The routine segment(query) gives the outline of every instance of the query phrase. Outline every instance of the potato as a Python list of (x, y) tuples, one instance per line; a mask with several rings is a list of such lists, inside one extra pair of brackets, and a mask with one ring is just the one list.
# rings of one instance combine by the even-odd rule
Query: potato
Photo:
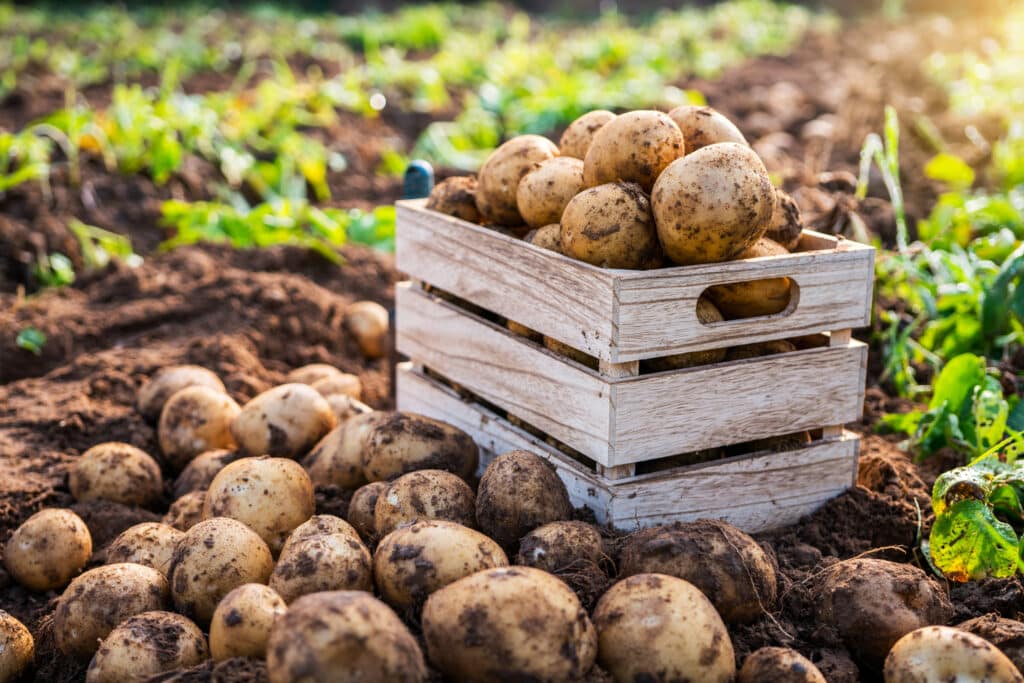
[(517, 207), (525, 223), (532, 228), (539, 228), (549, 224), (558, 223), (567, 204), (576, 195), (584, 189), (583, 180), (583, 162), (579, 159), (568, 157), (555, 157), (539, 163), (522, 177), (516, 192)]
[(114, 539), (108, 547), (106, 553), (106, 563), (135, 563), (156, 569), (166, 577), (169, 573), (170, 565), (176, 544), (184, 536), (184, 532), (166, 524), (151, 522), (145, 522), (128, 528)]
[(137, 399), (138, 410), (148, 421), (153, 422), (159, 418), (163, 408), (169, 398), (182, 389), (192, 386), (203, 386), (221, 393), (226, 393), (226, 388), (217, 375), (205, 368), (194, 365), (177, 365), (162, 368), (155, 373), (152, 378), (140, 388)]
[(320, 440), (302, 461), (303, 466), (316, 486), (337, 486), (343, 489), (355, 489), (367, 483), (363, 471), (363, 454), (359, 448), (354, 447), (355, 431), (364, 429), (359, 422), (350, 427), (347, 422), (335, 428)]
[(721, 143), (706, 147), (675, 161), (664, 171), (655, 184), (651, 197), (652, 208), (658, 236), (665, 253), (674, 263), (681, 265), (727, 261), (738, 257), (765, 232), (771, 221), (775, 200), (774, 190), (763, 164), (754, 152), (747, 147), (736, 143)]
[(277, 592), (265, 585), (254, 583), (240, 585), (227, 594), (214, 611), (209, 630), (209, 641), (211, 656), (216, 662), (236, 657), (263, 659), (266, 655), (267, 642), (274, 620), (287, 611), (287, 605)]
[(170, 507), (168, 511), (161, 520), (163, 523), (181, 531), (186, 531), (196, 524), (203, 520), (203, 510), (206, 494), (205, 490), (190, 492), (177, 499)]
[(712, 144), (730, 142), (746, 145), (747, 141), (737, 127), (726, 117), (711, 107), (692, 105), (682, 105), (670, 111), (668, 115), (678, 126), (682, 132), (685, 143), (685, 153), (690, 154), (699, 149)]
[[(722, 362), (726, 357), (727, 349), (717, 348), (671, 355), (662, 357), (647, 359), (642, 361), (643, 369), (647, 372), (660, 372)], [(696, 315), (699, 322), (705, 324), (724, 321), (724, 318), (719, 310), (704, 294), (697, 299), (696, 310)]]
[(773, 341), (760, 342), (733, 347), (726, 350), (726, 360), (731, 361), (794, 352), (797, 350), (796, 346), (787, 340), (771, 340)]
[(525, 450), (515, 450), (500, 455), (491, 462), (483, 473), (477, 493), (476, 516), (481, 530), (505, 548), (511, 548), (524, 536), (534, 529), (550, 522), (570, 519), (573, 511), (566, 487), (550, 465), (541, 457)]
[(372, 421), (363, 451), (363, 470), (368, 481), (388, 480), (414, 470), (427, 469), (442, 469), (453, 473), (465, 479), (472, 477), (476, 470), (479, 457), (479, 449), (468, 434), (453, 426), (415, 413), (393, 412)]
[(561, 222), (561, 248), (565, 255), (597, 266), (609, 268), (644, 269), (657, 267), (661, 262), (661, 254), (648, 197), (636, 183), (606, 183), (586, 190), (572, 198), (566, 207)]
[(33, 591), (43, 592), (63, 587), (89, 563), (93, 548), (91, 535), (84, 521), (71, 510), (48, 508), (35, 513), (19, 526), (10, 537), (4, 547), (3, 559), (6, 569), (16, 582)]
[(237, 459), (239, 455), (236, 451), (224, 449), (217, 449), (200, 454), (188, 463), (175, 480), (173, 487), (173, 494), (176, 499), (190, 492), (206, 490), (216, 475), (223, 467)]
[(375, 359), (383, 357), (389, 349), (389, 333), (390, 325), (388, 311), (381, 305), (372, 301), (358, 301), (348, 306), (345, 310), (343, 317), (344, 326), (356, 341), (362, 354), (369, 359)]
[(338, 394), (344, 395), (356, 400), (361, 399), (362, 393), (362, 383), (358, 376), (350, 373), (340, 373), (332, 377), (328, 377), (314, 382), (311, 386), (326, 398)]
[(563, 157), (571, 157), (579, 159), (584, 159), (595, 135), (604, 125), (616, 118), (615, 114), (606, 110), (594, 110), (582, 115), (569, 124), (560, 139), (558, 146)]
[(284, 458), (295, 458), (304, 454), (320, 439), (335, 426), (335, 417), (325, 399), (309, 385), (293, 383), (276, 386), (256, 396), (245, 405), (231, 423), (231, 432), (242, 453), (252, 456), (267, 455)]
[(209, 450), (234, 448), (235, 441), (229, 428), (240, 411), (238, 404), (225, 393), (203, 386), (192, 386), (175, 393), (166, 403), (160, 417), (158, 428), (158, 434), (161, 450), (172, 469), (181, 470), (195, 457)]
[(813, 663), (792, 649), (780, 647), (763, 647), (748, 656), (738, 674), (737, 683), (761, 683), (767, 681), (775, 683), (827, 683), (823, 674)]
[(940, 585), (916, 566), (863, 557), (839, 562), (826, 570), (815, 587), (814, 601), (818, 620), (822, 626), (833, 628), (851, 652), (869, 665), (879, 666), (893, 645), (906, 634), (927, 625), (948, 623), (953, 611), (950, 602)]
[(373, 591), (372, 557), (364, 544), (347, 533), (328, 533), (290, 542), (282, 553), (270, 577), (269, 584), (282, 598), (286, 603), (292, 603), (301, 596), (324, 591), (345, 590)]
[(622, 550), (620, 571), (623, 576), (654, 573), (665, 574), (686, 580), (705, 593), (727, 624), (751, 622), (770, 610), (777, 596), (777, 573), (775, 563), (750, 536), (724, 521), (705, 519), (687, 523), (676, 523), (642, 530), (630, 536)]
[(799, 207), (792, 197), (783, 191), (776, 189), (776, 202), (773, 209), (772, 218), (764, 237), (778, 243), (790, 252), (798, 247), (803, 225)]
[(475, 497), (473, 491), (464, 480), (453, 474), (442, 470), (425, 469), (411, 472), (401, 476), (394, 480), (376, 502), (374, 527), (377, 534), (382, 537), (400, 526), (417, 520), (440, 519), (451, 521), (472, 528), (476, 528), (475, 511)]
[(117, 626), (133, 615), (166, 608), (168, 601), (168, 581), (160, 572), (150, 567), (129, 563), (103, 565), (83, 573), (71, 582), (58, 600), (54, 614), (54, 636), (57, 647), (64, 655), (86, 660), (95, 653), (101, 641)]
[(334, 534), (346, 535), (354, 540), (362, 541), (357, 531), (351, 524), (336, 516), (326, 515), (316, 515), (297, 527), (288, 537), (282, 549), (282, 553), (286, 551), (290, 544), (299, 542), (320, 536)]
[(997, 647), (1010, 659), (1019, 670), (1024, 671), (1024, 623), (1014, 619), (1003, 618), (994, 613), (990, 613), (961, 623), (956, 628), (981, 637)]
[(558, 155), (558, 148), (550, 141), (538, 135), (521, 135), (509, 140), (497, 148), (488, 158), (479, 170), (476, 197), (476, 206), (483, 221), (504, 226), (518, 226), (524, 223), (517, 206), (517, 189), (522, 178), (537, 164)]
[(5, 611), (0, 610), (0, 681), (6, 682), (19, 680), (21, 676), (31, 665), (34, 659), (35, 651), (34, 639), (30, 632), (21, 622)]
[(389, 487), (389, 482), (372, 482), (357, 489), (350, 501), (346, 517), (350, 523), (358, 532), (361, 538), (368, 542), (377, 537), (375, 526), (375, 509), (377, 500)]
[(203, 626), (208, 624), (218, 603), (233, 589), (246, 583), (266, 583), (273, 568), (273, 559), (269, 548), (258, 534), (241, 522), (230, 518), (218, 517), (201, 521), (189, 529), (176, 545), (169, 574), (172, 598), (178, 612), (190, 617)]
[(361, 402), (347, 395), (341, 394), (331, 394), (324, 397), (335, 417), (337, 426), (357, 415), (372, 412), (372, 408)]
[(393, 683), (422, 683), (427, 677), (424, 659), (415, 638), (392, 610), (368, 593), (357, 591), (336, 591), (307, 595), (296, 601), (283, 616), (274, 621), (268, 642), (267, 667), (270, 683), (291, 683), (299, 680), (314, 683), (366, 683), (374, 681)]
[[(736, 319), (770, 315), (782, 312), (788, 307), (791, 299), (791, 282), (789, 278), (781, 277), (718, 285), (708, 288), (706, 293), (726, 319)], [(762, 237), (740, 254), (739, 259), (746, 259), (789, 254), (787, 250), (779, 244)]]
[(127, 443), (109, 442), (99, 444), (87, 450), (71, 466), (68, 477), (68, 486), (77, 501), (107, 500), (127, 505), (146, 507), (159, 499), (163, 490), (163, 481), (159, 465), (153, 458), (143, 451)]
[(131, 617), (113, 629), (103, 641), (91, 662), (86, 673), (86, 683), (124, 683), (130, 681), (144, 681), (157, 674), (195, 666), (206, 660), (209, 656), (206, 639), (196, 624), (181, 615), (165, 611), (150, 611)]
[(551, 337), (543, 336), (542, 341), (543, 345), (549, 350), (593, 370), (597, 370), (599, 366), (599, 362), (597, 358)]
[(893, 647), (886, 658), (884, 665), (885, 683), (912, 683), (948, 681), (965, 681), (989, 683), (1024, 683), (1024, 677), (1007, 657), (999, 649), (979, 636), (946, 626), (928, 626), (904, 635)]
[(594, 622), (598, 633), (600, 665), (617, 681), (646, 681), (664, 683), (674, 681), (731, 682), (735, 674), (734, 652), (728, 631), (711, 603), (699, 589), (685, 580), (662, 574), (646, 573), (635, 575), (618, 582), (601, 597), (594, 612)]
[(287, 374), (285, 378), (285, 383), (296, 383), (312, 385), (319, 381), (346, 374), (336, 367), (326, 363), (311, 363), (294, 369)]
[(536, 528), (521, 539), (516, 564), (538, 568), (553, 574), (573, 571), (587, 565), (598, 565), (607, 559), (603, 540), (599, 532), (593, 525), (578, 521), (557, 521)]
[(450, 679), (469, 682), (510, 681), (562, 681), (578, 679), (592, 667), (597, 651), (596, 635), (594, 627), (576, 596), (565, 583), (541, 570), (525, 567), (500, 567), (474, 573), (432, 593), (425, 604), (422, 614), (423, 633), (430, 662)]
[(476, 204), (476, 198), (478, 182), (475, 176), (456, 176), (447, 178), (434, 186), (430, 193), (425, 208), (449, 215), (473, 223), (481, 223), (481, 216)]
[(396, 609), (408, 609), (419, 606), (432, 592), (480, 570), (508, 566), (508, 559), (501, 547), (488, 537), (465, 526), (445, 520), (419, 520), (408, 526), (398, 528), (383, 538), (374, 553), (373, 566), (375, 583), (383, 599)]
[(590, 187), (621, 181), (636, 183), (646, 192), (650, 192), (660, 174), (675, 160), (684, 155), (684, 140), (683, 135), (676, 123), (663, 112), (642, 110), (624, 113), (609, 121), (595, 133), (584, 159), (584, 185)]
[(524, 240), (541, 248), (558, 253), (562, 254), (561, 239), (561, 224), (557, 222), (540, 227), (530, 231), (524, 238)]

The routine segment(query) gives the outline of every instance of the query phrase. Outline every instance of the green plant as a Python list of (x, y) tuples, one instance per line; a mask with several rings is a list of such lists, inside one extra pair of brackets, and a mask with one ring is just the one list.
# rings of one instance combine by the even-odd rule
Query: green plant
[(36, 355), (41, 355), (43, 347), (46, 343), (47, 337), (43, 332), (33, 327), (28, 327), (19, 331), (16, 337), (15, 343), (20, 348), (28, 351)]
[(39, 257), (34, 268), (34, 275), (42, 287), (60, 287), (72, 284), (75, 280), (76, 274), (72, 262), (66, 255), (59, 253), (53, 253)]

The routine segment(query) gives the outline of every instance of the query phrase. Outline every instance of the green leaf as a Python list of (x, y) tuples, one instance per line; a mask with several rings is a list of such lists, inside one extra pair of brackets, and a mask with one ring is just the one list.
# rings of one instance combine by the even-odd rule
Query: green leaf
[(21, 330), (16, 337), (16, 345), (20, 348), (27, 350), (36, 355), (40, 355), (47, 339), (46, 334), (34, 327), (29, 327)]
[(940, 153), (927, 162), (924, 170), (927, 177), (945, 183), (952, 189), (961, 191), (969, 188), (973, 185), (975, 178), (974, 170), (965, 162), (957, 156), (946, 153)]
[(1011, 577), (1017, 572), (1019, 551), (1017, 535), (1009, 524), (998, 520), (985, 501), (970, 498), (954, 502), (944, 514), (937, 515), (929, 537), (929, 547), (934, 564), (951, 580), (961, 582), (989, 577)]
[(952, 412), (959, 413), (967, 399), (971, 397), (975, 387), (983, 383), (985, 378), (985, 361), (977, 356), (969, 353), (952, 358), (946, 365), (935, 380), (933, 394), (929, 407), (933, 409), (946, 404)]

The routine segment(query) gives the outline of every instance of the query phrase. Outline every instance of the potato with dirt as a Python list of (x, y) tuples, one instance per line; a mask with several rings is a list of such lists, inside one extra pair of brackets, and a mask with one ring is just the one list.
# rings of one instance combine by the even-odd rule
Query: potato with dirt
[(476, 500), (476, 517), (480, 529), (506, 549), (514, 547), (525, 535), (544, 524), (571, 519), (573, 511), (567, 489), (551, 465), (538, 455), (524, 450), (515, 450), (500, 455), (489, 464), (481, 477)]
[(657, 268), (661, 263), (661, 251), (648, 197), (637, 183), (613, 182), (592, 187), (574, 196), (566, 207), (561, 219), (561, 249), (565, 255), (603, 268), (644, 269)]
[(561, 254), (562, 253), (561, 240), (561, 228), (560, 221), (531, 230), (523, 239), (525, 241), (541, 248)]
[(481, 223), (481, 214), (477, 208), (476, 197), (478, 184), (476, 176), (452, 176), (435, 185), (431, 191), (426, 203), (425, 208), (458, 218), (473, 223)]
[(427, 678), (426, 666), (417, 641), (394, 612), (371, 594), (359, 591), (333, 591), (311, 594), (298, 599), (272, 626), (267, 649), (267, 667), (270, 683), (291, 683), (298, 680), (320, 683), (364, 683), (375, 681), (394, 683), (423, 683)]
[(234, 449), (235, 441), (230, 428), (232, 423), (241, 410), (237, 403), (225, 393), (203, 386), (192, 386), (181, 390), (172, 395), (163, 408), (158, 425), (158, 437), (162, 453), (173, 469), (180, 471), (195, 457), (207, 451), (218, 449)]
[(343, 315), (343, 323), (346, 330), (355, 340), (363, 356), (368, 359), (374, 359), (381, 358), (388, 352), (390, 323), (387, 309), (375, 301), (357, 301), (346, 308)]
[(363, 390), (360, 378), (356, 375), (348, 373), (337, 373), (339, 374), (321, 379), (310, 385), (319, 392), (326, 399), (334, 395), (341, 395), (349, 397), (357, 401), (361, 399)]
[(290, 604), (302, 596), (317, 592), (345, 590), (373, 591), (372, 555), (361, 541), (346, 532), (311, 535), (287, 544), (271, 574), (269, 584), (285, 602)]
[(286, 604), (277, 592), (268, 586), (251, 582), (238, 587), (227, 594), (214, 611), (209, 630), (209, 643), (212, 660), (221, 661), (236, 657), (265, 659), (267, 642), (274, 620), (288, 610)]
[(418, 520), (439, 519), (454, 522), (470, 528), (476, 528), (475, 510), (476, 499), (472, 489), (463, 479), (447, 471), (426, 469), (404, 474), (391, 482), (387, 489), (378, 499), (375, 506), (374, 529), (379, 536), (384, 536), (399, 527)]
[(326, 363), (311, 363), (294, 369), (287, 374), (285, 378), (285, 383), (296, 383), (312, 385), (319, 381), (346, 374), (336, 367)]
[(71, 466), (68, 476), (68, 487), (77, 501), (107, 500), (122, 504), (143, 507), (150, 506), (160, 498), (163, 492), (163, 480), (159, 465), (149, 454), (127, 443), (107, 442), (89, 448)]
[(382, 494), (388, 490), (389, 482), (378, 481), (369, 483), (357, 489), (351, 498), (346, 516), (348, 521), (356, 530), (364, 541), (369, 542), (377, 538), (377, 533), (375, 527), (375, 510), (377, 501)]
[(52, 508), (47, 508), (37, 512), (19, 526), (10, 537), (4, 547), (3, 559), (6, 570), (17, 583), (32, 591), (41, 592), (62, 588), (89, 563), (93, 549), (91, 534), (84, 521), (71, 510)]
[(207, 490), (191, 491), (175, 500), (161, 520), (161, 522), (181, 531), (187, 531), (193, 526), (203, 520), (203, 510)]
[(527, 225), (535, 229), (543, 226), (560, 222), (564, 209), (571, 199), (584, 189), (583, 178), (583, 163), (580, 159), (559, 156), (539, 163), (522, 177), (516, 192), (517, 206), (520, 214)]
[(782, 647), (763, 647), (747, 656), (738, 674), (736, 683), (760, 683), (770, 681), (774, 683), (827, 683), (823, 674), (812, 662), (794, 650)]
[(87, 660), (96, 652), (100, 642), (116, 627), (131, 616), (154, 610), (164, 610), (168, 604), (168, 580), (158, 570), (138, 564), (123, 563), (106, 565), (89, 570), (72, 581), (58, 600), (54, 613), (54, 636), (57, 648), (65, 655)]
[(517, 205), (517, 192), (520, 181), (536, 164), (558, 156), (559, 150), (549, 139), (536, 135), (522, 135), (513, 138), (499, 146), (487, 159), (479, 170), (476, 194), (476, 206), (483, 221), (501, 226), (521, 226), (524, 222)]
[(981, 637), (958, 629), (944, 626), (929, 626), (909, 632), (897, 641), (885, 659), (884, 676), (886, 683), (920, 683), (954, 681), (964, 681), (984, 683), (1023, 683), (1024, 678), (1008, 657), (996, 647)]
[(638, 184), (644, 192), (649, 193), (660, 175), (671, 163), (684, 154), (684, 137), (677, 124), (663, 112), (648, 110), (626, 112), (616, 117), (598, 129), (594, 135), (584, 159), (584, 185), (589, 188), (608, 183), (627, 182)]
[(251, 456), (267, 455), (280, 458), (297, 458), (304, 454), (335, 426), (335, 417), (328, 404), (321, 394), (307, 384), (291, 383), (277, 386), (256, 396), (243, 407), (231, 423), (230, 430), (242, 453)]
[(234, 588), (247, 583), (267, 583), (274, 565), (270, 549), (259, 535), (241, 522), (230, 518), (218, 517), (200, 522), (189, 529), (175, 547), (169, 575), (172, 598), (177, 611), (193, 619), (202, 626), (208, 625), (217, 605)]
[(958, 624), (956, 628), (981, 637), (997, 647), (1009, 658), (1020, 671), (1024, 672), (1024, 623), (1014, 619), (1005, 618), (993, 613), (989, 613)]
[(175, 480), (172, 491), (175, 498), (179, 498), (190, 492), (206, 490), (218, 472), (228, 464), (238, 459), (239, 455), (236, 451), (224, 449), (217, 449), (200, 454), (188, 463)]
[(348, 395), (335, 393), (324, 396), (335, 418), (336, 424), (339, 425), (358, 415), (366, 413), (372, 412), (372, 408)]
[(673, 681), (732, 682), (735, 675), (734, 651), (728, 631), (712, 604), (698, 588), (685, 580), (662, 574), (647, 573), (631, 576), (616, 583), (601, 597), (594, 611), (594, 622), (598, 635), (598, 662), (617, 681), (649, 681), (653, 683), (669, 683)]
[(35, 644), (33, 636), (23, 623), (5, 611), (0, 610), (0, 682), (18, 681), (33, 663), (35, 652)]
[(734, 624), (750, 622), (770, 611), (777, 597), (777, 569), (773, 558), (767, 554), (755, 540), (737, 528), (721, 520), (702, 519), (692, 522), (679, 522), (638, 531), (628, 538), (621, 552), (620, 571), (622, 576), (653, 573), (670, 575), (688, 581), (705, 593), (726, 623)]
[(468, 434), (449, 424), (413, 413), (403, 412), (392, 412), (375, 419), (369, 427), (363, 451), (363, 470), (368, 481), (389, 480), (411, 471), (425, 469), (442, 469), (468, 480), (476, 471), (479, 458), (479, 449)]
[(422, 610), (422, 625), (429, 661), (451, 680), (483, 683), (497, 680), (534, 681), (565, 681), (578, 679), (591, 669), (597, 652), (597, 641), (595, 629), (577, 597), (566, 584), (548, 573), (529, 567), (500, 567), (474, 573), (432, 593)]
[(164, 523), (147, 522), (132, 526), (116, 537), (106, 549), (106, 563), (134, 563), (153, 568), (168, 576), (170, 565), (177, 542), (184, 536), (184, 532)]
[(798, 350), (796, 346), (791, 342), (787, 340), (771, 340), (769, 341), (746, 344), (730, 348), (726, 350), (726, 360), (731, 361), (761, 357), (794, 352)]
[(421, 520), (393, 531), (381, 540), (374, 554), (373, 563), (375, 584), (383, 599), (397, 610), (408, 610), (420, 605), (431, 593), (475, 572), (496, 567), (508, 566), (508, 558), (500, 546), (488, 537), (465, 526), (445, 520)]
[(558, 145), (561, 155), (565, 157), (571, 157), (582, 160), (584, 159), (598, 130), (617, 117), (615, 114), (606, 110), (594, 110), (582, 115), (570, 123), (562, 135)]
[(338, 517), (326, 514), (314, 516), (296, 528), (288, 537), (282, 549), (282, 554), (286, 551), (289, 545), (320, 536), (332, 534), (341, 534), (361, 542), (361, 538), (356, 529), (348, 522)]
[(131, 617), (113, 629), (100, 645), (86, 672), (85, 683), (124, 683), (130, 681), (144, 681), (158, 674), (196, 666), (210, 657), (205, 636), (195, 623), (181, 615), (165, 611), (150, 611)]
[(790, 252), (798, 247), (803, 228), (802, 218), (799, 207), (793, 198), (784, 191), (776, 189), (776, 203), (773, 210), (771, 221), (764, 237), (778, 243)]
[(358, 446), (357, 433), (364, 431), (364, 420), (357, 422), (351, 420), (339, 425), (321, 439), (301, 462), (315, 486), (335, 486), (348, 490), (355, 490), (366, 483), (366, 478), (363, 472), (363, 454)]
[(906, 634), (925, 626), (948, 623), (953, 613), (952, 606), (943, 588), (923, 571), (915, 566), (870, 558), (859, 558), (840, 562), (828, 568), (819, 578), (814, 591), (814, 602), (818, 620), (822, 626), (833, 628), (854, 656), (873, 666), (880, 665), (893, 645)]
[(536, 528), (521, 539), (516, 564), (538, 568), (553, 574), (572, 571), (582, 566), (591, 565), (597, 566), (610, 559), (607, 554), (601, 534), (594, 525), (579, 521), (556, 521)]
[(139, 391), (137, 399), (138, 410), (148, 421), (155, 422), (159, 417), (166, 402), (178, 391), (191, 386), (202, 386), (227, 394), (224, 384), (216, 374), (206, 368), (195, 365), (176, 365), (162, 368), (155, 373), (152, 378), (143, 385)]
[[(723, 348), (715, 348), (647, 359), (640, 362), (646, 372), (660, 372), (693, 367), (721, 362), (726, 358), (727, 350)], [(703, 324), (710, 324), (723, 321), (725, 318), (719, 310), (706, 295), (702, 294), (698, 299), (696, 305), (696, 316), (698, 321)]]
[(682, 105), (669, 111), (668, 115), (678, 126), (682, 132), (685, 143), (685, 153), (690, 154), (699, 149), (712, 144), (731, 142), (746, 145), (747, 141), (736, 125), (725, 116), (711, 107), (695, 105)]
[[(790, 303), (792, 286), (789, 277), (779, 277), (711, 286), (705, 293), (727, 320), (772, 315), (784, 311)], [(747, 259), (785, 255), (789, 253), (783, 246), (763, 236), (742, 252), (738, 258)]]
[(225, 466), (213, 479), (204, 500), (204, 518), (225, 517), (238, 520), (257, 533), (276, 556), (289, 534), (298, 526), (312, 517), (315, 512), (315, 502), (312, 482), (303, 467), (292, 459), (264, 457), (242, 458)]
[(706, 147), (675, 161), (659, 176), (651, 194), (651, 204), (658, 237), (665, 254), (672, 262), (681, 265), (722, 262), (737, 258), (765, 232), (770, 224), (775, 204), (775, 192), (763, 163), (749, 147), (735, 143), (720, 143)]

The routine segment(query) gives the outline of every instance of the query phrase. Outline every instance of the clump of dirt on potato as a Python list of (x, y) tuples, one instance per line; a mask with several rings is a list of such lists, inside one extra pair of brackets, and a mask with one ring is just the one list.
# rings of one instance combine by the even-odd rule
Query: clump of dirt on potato
[(476, 176), (454, 176), (437, 183), (431, 191), (425, 208), (440, 212), (473, 223), (481, 223), (481, 216), (476, 204), (477, 180)]

